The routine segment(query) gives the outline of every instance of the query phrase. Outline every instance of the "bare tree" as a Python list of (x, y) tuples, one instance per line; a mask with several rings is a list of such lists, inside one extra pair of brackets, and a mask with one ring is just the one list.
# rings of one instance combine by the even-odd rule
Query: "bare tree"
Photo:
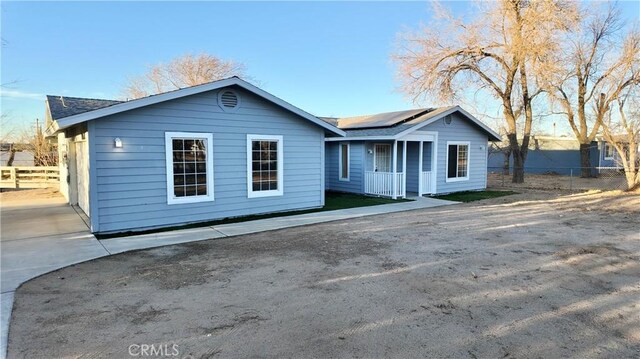
[[(610, 4), (605, 12), (595, 3), (591, 3), (580, 11), (582, 22), (570, 32), (566, 41), (565, 51), (555, 53), (555, 69), (546, 73), (545, 80), (550, 100), (561, 108), (560, 112), (568, 121), (572, 130), (580, 144), (581, 170), (581, 177), (591, 177), (590, 148), (600, 130), (600, 126), (613, 104), (624, 90), (640, 82), (640, 71), (629, 71), (637, 60), (640, 44), (637, 40), (637, 34), (629, 33), (623, 52), (617, 37), (622, 29), (619, 12), (614, 5)], [(622, 72), (626, 76), (619, 76)]]
[[(605, 140), (614, 147), (618, 155), (619, 161), (622, 165), (624, 169), (627, 186), (629, 190), (640, 187), (640, 89), (639, 85), (629, 87), (616, 99), (613, 111), (609, 111), (601, 124), (602, 133)], [(640, 66), (640, 58), (636, 58), (635, 67)]]
[(138, 98), (205, 83), (233, 76), (239, 76), (244, 77), (245, 73), (245, 68), (243, 64), (228, 60), (224, 60), (209, 54), (204, 53), (197, 55), (187, 54), (179, 57), (167, 63), (162, 63), (149, 67), (147, 72), (143, 75), (136, 77), (130, 79), (124, 89), (124, 96), (127, 98)]
[(30, 153), (34, 156), (34, 166), (56, 166), (58, 162), (57, 144), (45, 136), (41, 126), (40, 121), (36, 119), (35, 129), (31, 130), (26, 130), (22, 132), (20, 141), (14, 147), (18, 150)]
[[(548, 54), (558, 50), (558, 33), (567, 29), (575, 17), (574, 4), (557, 1), (500, 0), (495, 2), (481, 2), (473, 20), (466, 22), (455, 18), (437, 5), (435, 9), (441, 21), (422, 28), (420, 33), (402, 36), (402, 49), (394, 58), (399, 65), (399, 73), (403, 81), (403, 90), (418, 101), (432, 95), (443, 101), (450, 101), (470, 90), (486, 89), (501, 105), (514, 164), (513, 182), (520, 183), (524, 181), (524, 166), (528, 149), (533, 119), (533, 101), (543, 90), (536, 82), (537, 74), (549, 69)], [(521, 117), (522, 125), (518, 124)]]

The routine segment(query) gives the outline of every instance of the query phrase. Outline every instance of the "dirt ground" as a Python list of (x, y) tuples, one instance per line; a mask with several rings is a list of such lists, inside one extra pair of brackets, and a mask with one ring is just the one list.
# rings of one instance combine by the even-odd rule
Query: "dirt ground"
[(501, 187), (506, 188), (529, 189), (558, 190), (569, 191), (604, 190), (626, 190), (627, 184), (624, 176), (621, 172), (609, 171), (600, 173), (599, 177), (589, 178), (580, 178), (578, 172), (574, 176), (554, 174), (537, 174), (525, 173), (525, 182), (520, 184), (515, 184), (511, 182), (511, 176), (500, 173), (492, 172), (488, 174), (488, 183), (489, 187)]
[(239, 237), (205, 241), (117, 255), (69, 267), (27, 282), (17, 292), (9, 335), (9, 358), (70, 357), (140, 357), (141, 345), (150, 345), (180, 357), (318, 357), (364, 358), (385, 357), (517, 358), (636, 358), (640, 356), (640, 194), (588, 193), (563, 196), (534, 191), (485, 201), (314, 225)]

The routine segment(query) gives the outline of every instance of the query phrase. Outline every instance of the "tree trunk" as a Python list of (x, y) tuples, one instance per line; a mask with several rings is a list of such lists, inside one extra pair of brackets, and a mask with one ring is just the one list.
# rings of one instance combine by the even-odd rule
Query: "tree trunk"
[(503, 175), (509, 175), (510, 173), (510, 163), (511, 151), (509, 150), (510, 151), (504, 150), (506, 151), (503, 151), (504, 158), (503, 167)]
[(512, 183), (524, 183), (524, 166), (527, 154), (529, 138), (528, 134), (524, 136), (522, 146), (518, 145), (517, 135), (514, 133), (512, 134), (508, 134), (507, 136), (509, 140), (511, 151), (513, 158), (513, 170)]
[(512, 183), (524, 183), (524, 165), (525, 159), (521, 151), (517, 151), (513, 153), (513, 163), (514, 161), (513, 170)]
[(7, 162), (7, 166), (11, 167), (13, 164), (15, 158), (15, 154), (16, 150), (13, 144), (11, 145), (10, 146), (10, 154)]
[(593, 177), (593, 172), (591, 167), (590, 156), (590, 152), (591, 144), (589, 143), (585, 144), (581, 142), (580, 147), (581, 178), (589, 178)]

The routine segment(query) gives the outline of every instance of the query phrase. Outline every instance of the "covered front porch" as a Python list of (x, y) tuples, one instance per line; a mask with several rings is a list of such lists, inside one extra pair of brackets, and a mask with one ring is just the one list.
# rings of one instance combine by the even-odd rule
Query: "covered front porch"
[(406, 198), (408, 193), (420, 196), (435, 193), (436, 185), (436, 176), (437, 134), (424, 132), (411, 134), (398, 140), (386, 141), (369, 141), (365, 144), (366, 150), (366, 155), (364, 177), (364, 193), (373, 195), (395, 198)]

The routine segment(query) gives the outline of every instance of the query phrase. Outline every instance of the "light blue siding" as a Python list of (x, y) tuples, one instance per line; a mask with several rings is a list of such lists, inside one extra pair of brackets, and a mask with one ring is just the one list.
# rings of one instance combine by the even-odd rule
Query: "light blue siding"
[[(460, 114), (452, 113), (453, 121), (448, 125), (444, 124), (444, 120), (439, 120), (422, 128), (421, 130), (438, 132), (437, 145), (437, 177), (436, 194), (470, 190), (481, 190), (486, 189), (488, 135), (481, 130)], [(469, 180), (453, 182), (446, 182), (447, 165), (446, 161), (447, 157), (447, 141), (469, 141)]]
[[(525, 163), (525, 173), (533, 173), (544, 174), (555, 173), (565, 175), (569, 175), (572, 173), (579, 173), (581, 169), (581, 157), (579, 148), (576, 145), (576, 149), (565, 149), (561, 150), (555, 149), (544, 149), (529, 148)], [(590, 149), (590, 161), (592, 167), (603, 166), (614, 166), (613, 161), (604, 159), (604, 153), (599, 150), (597, 142), (593, 142)], [(489, 157), (488, 166), (489, 172), (501, 172), (504, 164), (504, 154), (501, 152), (489, 152)], [(509, 160), (509, 168), (513, 171), (513, 157), (511, 156)], [(594, 167), (594, 174), (596, 173)]]
[(365, 149), (363, 141), (350, 141), (350, 156), (349, 181), (340, 180), (339, 165), (340, 158), (339, 155), (339, 149), (341, 142), (327, 142), (325, 150), (325, 172), (326, 176), (325, 181), (326, 188), (329, 190), (345, 192), (360, 193), (364, 193), (364, 156)]
[[(317, 126), (249, 92), (235, 88), (241, 99), (239, 110), (225, 113), (217, 104), (217, 90), (169, 101), (91, 121), (90, 141), (92, 145), (91, 166), (93, 195), (91, 219), (96, 225), (94, 231), (105, 232), (136, 230), (254, 214), (317, 207), (323, 203), (323, 162), (324, 130)], [(164, 132), (201, 132), (213, 134), (214, 191), (215, 202), (167, 205), (167, 193)], [(284, 165), (284, 196), (257, 198), (247, 198), (247, 169), (246, 134), (283, 135)], [(115, 137), (122, 139), (123, 147), (117, 149), (112, 146)]]

